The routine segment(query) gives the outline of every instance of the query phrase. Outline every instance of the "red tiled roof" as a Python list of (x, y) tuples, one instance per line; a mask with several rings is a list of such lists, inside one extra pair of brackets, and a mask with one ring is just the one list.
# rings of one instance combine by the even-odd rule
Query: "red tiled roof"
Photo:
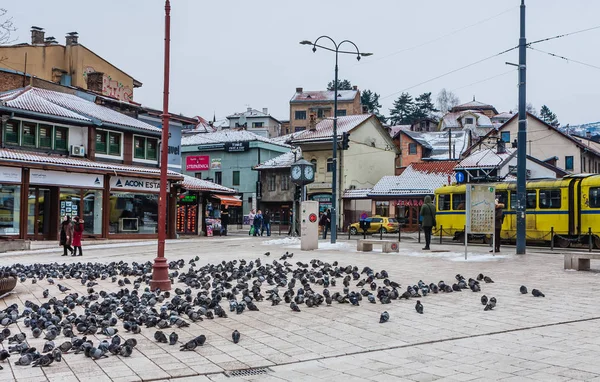
[(452, 174), (456, 165), (457, 165), (459, 161), (427, 161), (423, 162), (417, 162), (411, 164), (413, 170), (426, 173), (443, 173)]
[[(53, 156), (45, 154), (18, 150), (0, 149), (0, 164), (4, 161), (25, 164), (46, 164), (55, 165), (67, 168), (84, 168), (96, 170), (101, 170), (109, 172), (124, 172), (138, 174), (144, 174), (156, 176), (160, 176), (160, 168), (156, 168), (139, 166), (100, 162), (96, 162), (85, 158), (76, 158), (60, 156)], [(181, 178), (181, 174), (169, 170), (168, 175), (172, 178)]]
[[(318, 123), (315, 130), (306, 130), (296, 134), (291, 142), (293, 143), (310, 141), (315, 140), (325, 140), (333, 138), (333, 120), (329, 119), (325, 119)], [(348, 132), (363, 123), (371, 117), (376, 118), (370, 114), (362, 114), (360, 115), (352, 115), (337, 118), (337, 133), (339, 138), (344, 132)]]

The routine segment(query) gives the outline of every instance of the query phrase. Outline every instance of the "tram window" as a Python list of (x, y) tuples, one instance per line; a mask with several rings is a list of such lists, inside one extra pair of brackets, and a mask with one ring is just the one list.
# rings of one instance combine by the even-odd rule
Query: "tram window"
[(453, 210), (465, 210), (465, 206), (466, 196), (465, 194), (453, 194), (452, 199), (452, 204)]
[(539, 190), (539, 205), (540, 209), (557, 208), (561, 208), (561, 190)]
[(438, 200), (438, 210), (441, 211), (445, 211), (450, 210), (450, 201), (451, 195), (449, 194), (440, 194), (437, 196)]
[(504, 191), (502, 191), (496, 193), (496, 198), (498, 199), (499, 203), (503, 204), (506, 206), (508, 206), (508, 192)]
[(516, 191), (512, 191), (510, 194), (510, 209), (513, 210), (517, 210), (517, 204), (518, 200)]
[(537, 196), (536, 191), (529, 191), (527, 192), (526, 203), (526, 208), (529, 209), (535, 209), (537, 205)]
[(600, 187), (593, 187), (595, 188), (590, 188), (589, 193), (589, 207), (592, 208), (600, 208)]

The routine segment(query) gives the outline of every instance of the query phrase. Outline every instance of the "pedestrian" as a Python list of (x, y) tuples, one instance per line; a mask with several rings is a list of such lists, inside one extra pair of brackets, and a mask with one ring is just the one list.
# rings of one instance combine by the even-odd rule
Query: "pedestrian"
[(249, 214), (248, 216), (249, 218), (249, 224), (250, 226), (249, 235), (253, 235), (254, 225), (254, 221), (256, 214), (254, 209), (252, 209)]
[(60, 236), (60, 246), (63, 246), (64, 252), (62, 256), (67, 256), (67, 250), (73, 254), (73, 249), (71, 246), (73, 234), (73, 227), (70, 216), (66, 215), (61, 225)]
[(293, 220), (294, 222), (293, 212), (290, 211), (289, 214), (289, 225), (288, 236), (292, 236), (293, 226)]
[(495, 199), (495, 223), (494, 242), (495, 246), (494, 250), (490, 250), (490, 252), (496, 252), (496, 253), (500, 252), (501, 234), (502, 226), (504, 219), (504, 214), (503, 210), (505, 206), (504, 204), (499, 202), (499, 199)]
[(263, 222), (263, 218), (261, 210), (258, 210), (255, 216), (253, 221), (254, 231), (253, 236), (259, 236), (261, 231)]
[(327, 238), (327, 232), (330, 227), (331, 221), (331, 214), (330, 209), (327, 209), (325, 213), (322, 215), (319, 223), (322, 227), (323, 231), (323, 235), (322, 238), (325, 239)]
[[(84, 221), (80, 220), (79, 216), (74, 216), (74, 224), (72, 244), (74, 249), (72, 256), (82, 256), (82, 246), (81, 242), (82, 236), (84, 229)], [(77, 255), (77, 251), (79, 248), (79, 255)]]
[(435, 207), (430, 196), (426, 196), (424, 199), (424, 203), (420, 211), (420, 215), (422, 219), (421, 224), (424, 232), (426, 245), (422, 250), (430, 250), (431, 236), (433, 227), (436, 226), (436, 214)]
[(221, 213), (221, 235), (227, 236), (227, 229), (229, 222), (229, 216), (228, 205), (224, 205), (222, 210)]
[(264, 215), (263, 216), (263, 228), (261, 231), (261, 236), (263, 236), (263, 232), (265, 229), (268, 237), (271, 236), (271, 215), (269, 211), (267, 210), (266, 210)]

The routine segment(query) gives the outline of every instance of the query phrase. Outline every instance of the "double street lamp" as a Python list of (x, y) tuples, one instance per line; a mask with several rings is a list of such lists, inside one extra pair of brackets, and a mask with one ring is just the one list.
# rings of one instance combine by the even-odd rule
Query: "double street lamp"
[[(317, 48), (324, 49), (335, 53), (335, 65), (334, 88), (334, 104), (333, 127), (333, 148), (332, 159), (333, 171), (332, 180), (331, 225), (331, 243), (336, 243), (337, 233), (337, 214), (336, 210), (337, 204), (337, 147), (338, 143), (337, 128), (337, 113), (338, 91), (338, 54), (349, 54), (356, 55), (357, 60), (360, 61), (361, 57), (371, 56), (373, 53), (361, 53), (354, 42), (347, 40), (342, 40), (339, 44), (330, 37), (325, 35), (319, 37), (314, 43), (310, 41), (306, 40), (300, 42), (301, 45), (312, 45), (312, 51), (316, 52)], [(317, 43), (322, 39), (329, 40), (333, 45), (334, 48), (323, 46)], [(345, 44), (351, 44), (355, 49), (355, 51), (343, 51), (339, 48)]]

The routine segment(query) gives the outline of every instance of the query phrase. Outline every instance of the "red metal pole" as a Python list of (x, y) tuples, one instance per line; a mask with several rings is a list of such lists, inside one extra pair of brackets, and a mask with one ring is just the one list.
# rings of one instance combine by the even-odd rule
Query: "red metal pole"
[(168, 202), (167, 193), (168, 182), (167, 178), (168, 158), (169, 118), (169, 84), (170, 62), (170, 0), (165, 0), (165, 33), (164, 68), (164, 96), (163, 100), (162, 129), (161, 155), (160, 166), (160, 184), (158, 220), (158, 239), (157, 256), (154, 260), (151, 286), (151, 290), (171, 290), (171, 283), (168, 274), (168, 268), (167, 261), (164, 255), (165, 251), (166, 227), (166, 219)]

